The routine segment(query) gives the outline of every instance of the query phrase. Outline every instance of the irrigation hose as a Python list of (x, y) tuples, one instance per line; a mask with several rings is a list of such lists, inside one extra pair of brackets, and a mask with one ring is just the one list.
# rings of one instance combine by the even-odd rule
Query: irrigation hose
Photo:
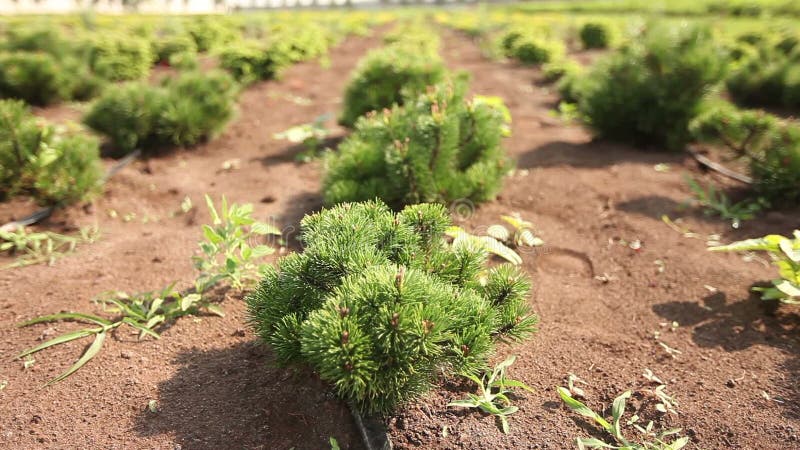
[[(27, 216), (21, 219), (10, 222), (0, 226), (0, 231), (7, 232), (12, 232), (18, 229), (35, 224), (51, 216), (52, 214), (60, 205), (56, 204), (42, 208)], [(103, 184), (115, 174), (135, 160), (141, 155), (141, 150), (137, 149), (127, 155), (110, 168), (98, 182), (98, 184)]]

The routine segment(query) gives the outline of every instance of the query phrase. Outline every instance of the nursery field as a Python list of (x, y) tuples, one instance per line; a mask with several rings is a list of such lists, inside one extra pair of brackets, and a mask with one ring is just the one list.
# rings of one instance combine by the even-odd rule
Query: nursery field
[[(767, 1), (757, 15), (697, 8), (721, 2), (677, 2), (665, 17), (642, 15), (637, 1), (599, 11), (530, 5), (450, 10), (277, 13), (196, 18), (122, 17), (2, 18), (0, 29), (0, 341), (0, 448), (283, 449), (382, 448), (364, 441), (362, 418), (395, 448), (456, 449), (783, 449), (800, 447), (800, 207), (800, 34), (790, 2)], [(49, 214), (34, 223), (20, 221), (44, 207)]]

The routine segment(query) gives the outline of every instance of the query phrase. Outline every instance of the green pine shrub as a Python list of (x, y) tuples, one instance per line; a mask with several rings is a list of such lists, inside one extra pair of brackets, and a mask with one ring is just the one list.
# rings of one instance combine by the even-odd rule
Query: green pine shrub
[(800, 64), (800, 51), (793, 50), (787, 54), (768, 43), (754, 48), (739, 60), (735, 69), (726, 80), (726, 87), (731, 96), (737, 103), (747, 106), (783, 106), (791, 108), (800, 108), (800, 99), (797, 94), (797, 88)]
[(613, 29), (609, 24), (600, 22), (588, 22), (581, 26), (579, 33), (580, 39), (584, 48), (589, 49), (597, 49), (608, 48), (611, 46), (613, 38)]
[(29, 103), (37, 105), (46, 105), (60, 101), (69, 95), (69, 74), (65, 73), (57, 62), (56, 58), (46, 53), (13, 52), (0, 54), (0, 97), (22, 99)]
[(102, 172), (99, 156), (99, 145), (96, 139), (73, 129), (66, 129), (50, 125), (32, 115), (23, 102), (12, 100), (0, 100), (0, 198), (6, 198), (18, 195), (31, 195), (43, 204), (63, 204), (77, 202), (90, 197), (98, 191)]
[(193, 146), (211, 137), (220, 131), (233, 116), (236, 99), (240, 88), (229, 75), (220, 71), (203, 74), (196, 72), (185, 73), (174, 79), (167, 79), (164, 86), (167, 100), (163, 110), (157, 116), (156, 129), (158, 140), (163, 143), (179, 146)]
[(186, 34), (173, 34), (156, 38), (154, 52), (156, 56), (155, 61), (156, 63), (172, 65), (172, 58), (176, 55), (196, 55), (197, 51), (196, 43), (192, 37)]
[(222, 72), (213, 72), (206, 74), (188, 72), (166, 80), (162, 86), (151, 86), (145, 83), (130, 83), (116, 89), (107, 90), (95, 103), (84, 118), (86, 124), (100, 133), (107, 135), (116, 147), (127, 152), (141, 147), (145, 152), (155, 147), (175, 145), (180, 146), (191, 146), (211, 137), (223, 127), (233, 114), (238, 87), (230, 76)]
[(157, 144), (156, 131), (156, 126), (160, 112), (166, 109), (167, 97), (164, 89), (150, 86), (142, 82), (126, 83), (114, 89), (106, 90), (92, 105), (90, 109), (84, 117), (84, 123), (96, 131), (107, 136), (118, 149), (128, 152), (141, 147), (145, 148)]
[(524, 35), (515, 41), (513, 47), (508, 55), (525, 64), (541, 64), (562, 58), (565, 53), (565, 46), (561, 41), (536, 35)]
[(69, 50), (69, 45), (61, 36), (57, 28), (38, 25), (19, 25), (10, 28), (5, 35), (5, 39), (0, 42), (0, 49), (11, 52), (40, 52), (52, 55), (60, 55)]
[(678, 27), (668, 28), (658, 27), (649, 30), (641, 38), (596, 64), (576, 85), (577, 91), (572, 93), (577, 97), (579, 111), (600, 136), (637, 145), (651, 145), (673, 149), (681, 148), (690, 138), (688, 124), (697, 115), (702, 99), (722, 79), (725, 69), (725, 60), (705, 29)]
[(259, 286), (247, 299), (250, 322), (259, 336), (269, 344), (280, 362), (308, 365), (335, 387), (340, 397), (367, 413), (386, 413), (424, 394), (441, 374), (464, 373), (475, 374), (485, 367), (496, 340), (506, 338), (522, 339), (535, 330), (537, 319), (525, 301), (531, 285), (527, 277), (513, 266), (500, 266), (486, 271), (486, 252), (466, 241), (450, 245), (444, 239), (444, 231), (450, 223), (446, 208), (436, 204), (413, 205), (396, 214), (378, 200), (364, 203), (348, 203), (305, 217), (300, 225), (304, 251), (283, 258), (276, 269), (268, 270)]
[(360, 117), (369, 112), (382, 110), (396, 104), (401, 105), (405, 98), (414, 98), (428, 87), (443, 80), (446, 72), (445, 66), (440, 56), (433, 51), (423, 51), (415, 45), (397, 44), (371, 51), (360, 61), (347, 86), (343, 101), (343, 110), (339, 118), (339, 123), (351, 128)]
[(759, 110), (741, 110), (726, 102), (714, 102), (706, 105), (705, 110), (691, 123), (690, 128), (695, 139), (699, 141), (724, 146), (736, 157), (742, 158), (747, 161), (756, 192), (776, 204), (783, 204), (787, 203), (800, 204), (800, 126)]
[(187, 30), (195, 42), (196, 47), (199, 52), (207, 52), (221, 46), (225, 46), (241, 38), (241, 34), (233, 24), (222, 20), (218, 17), (199, 17), (189, 23)]
[(501, 187), (503, 177), (512, 167), (500, 144), (510, 117), (499, 99), (486, 99), (477, 97), (470, 101), (465, 100), (467, 85), (466, 79), (460, 78), (453, 82), (443, 83), (401, 106), (366, 116), (356, 123), (355, 131), (339, 145), (338, 152), (330, 154), (326, 162), (323, 185), (325, 202), (330, 205), (341, 202), (360, 201), (379, 198), (394, 208), (409, 204), (425, 202), (447, 202), (459, 199), (467, 199), (477, 202), (493, 199)]
[(566, 77), (572, 77), (579, 76), (584, 70), (582, 65), (575, 60), (567, 59), (565, 58), (547, 63), (542, 66), (542, 72), (544, 81), (548, 83), (554, 83)]
[(220, 49), (218, 53), (221, 67), (226, 70), (240, 83), (247, 84), (261, 80), (266, 80), (274, 78), (278, 75), (279, 71), (289, 64), (288, 59), (282, 54), (271, 54), (266, 47), (254, 41), (241, 41)]
[(115, 35), (106, 33), (97, 35), (92, 42), (89, 57), (89, 65), (96, 74), (110, 81), (120, 81), (141, 79), (148, 74), (152, 65), (156, 58), (148, 40), (127, 35)]

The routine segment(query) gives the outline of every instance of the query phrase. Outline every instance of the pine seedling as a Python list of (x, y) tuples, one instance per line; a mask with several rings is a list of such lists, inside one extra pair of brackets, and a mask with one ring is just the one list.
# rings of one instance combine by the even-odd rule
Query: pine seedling
[(337, 152), (331, 153), (325, 162), (324, 195), (326, 204), (331, 205), (343, 202), (362, 201), (379, 198), (393, 208), (400, 209), (405, 205), (426, 202), (450, 203), (456, 200), (478, 202), (492, 200), (501, 188), (503, 177), (514, 167), (501, 146), (501, 141), (508, 128), (504, 112), (497, 102), (481, 98), (470, 100), (466, 99), (467, 81), (462, 77), (433, 87), (426, 93), (407, 100), (402, 107), (398, 106), (365, 116), (357, 122), (355, 131), (340, 144)]
[(562, 400), (570, 409), (584, 417), (590, 419), (600, 426), (613, 440), (613, 444), (597, 438), (577, 438), (576, 443), (579, 450), (609, 448), (624, 450), (680, 450), (689, 443), (689, 437), (680, 437), (669, 442), (668, 440), (682, 431), (678, 429), (670, 429), (656, 434), (652, 420), (644, 428), (635, 423), (640, 419), (635, 415), (625, 423), (633, 426), (642, 436), (645, 440), (638, 442), (629, 440), (622, 432), (622, 417), (625, 411), (627, 401), (632, 395), (631, 391), (626, 391), (615, 399), (612, 404), (611, 415), (611, 422), (581, 402), (575, 399), (567, 388), (558, 387), (557, 391)]
[(340, 397), (367, 413), (385, 413), (424, 394), (441, 374), (454, 373), (478, 374), (483, 372), (497, 339), (522, 339), (534, 330), (536, 318), (525, 301), (530, 284), (516, 268), (501, 266), (487, 272), (485, 268), (487, 254), (483, 248), (469, 243), (450, 245), (443, 234), (451, 222), (446, 209), (440, 204), (418, 204), (394, 214), (382, 201), (343, 204), (303, 218), (300, 238), (306, 250), (283, 258), (276, 269), (269, 269), (257, 289), (247, 298), (251, 323), (260, 337), (271, 346), (280, 362), (306, 364), (318, 372), (323, 379), (333, 384)]
[(449, 402), (448, 406), (472, 408), (477, 408), (496, 417), (500, 424), (501, 432), (508, 434), (509, 428), (507, 417), (518, 411), (518, 407), (512, 405), (507, 394), (512, 392), (511, 388), (520, 388), (532, 392), (532, 388), (521, 382), (506, 377), (506, 371), (514, 362), (516, 357), (512, 356), (495, 366), (491, 374), (485, 374), (480, 378), (470, 374), (464, 375), (478, 385), (478, 394), (468, 394), (468, 399)]
[(788, 304), (800, 304), (800, 230), (794, 230), (793, 239), (778, 235), (769, 235), (762, 238), (744, 240), (721, 246), (710, 247), (709, 251), (767, 251), (778, 269), (780, 278), (772, 280), (772, 287), (752, 287), (753, 291), (760, 292), (762, 300), (776, 300)]

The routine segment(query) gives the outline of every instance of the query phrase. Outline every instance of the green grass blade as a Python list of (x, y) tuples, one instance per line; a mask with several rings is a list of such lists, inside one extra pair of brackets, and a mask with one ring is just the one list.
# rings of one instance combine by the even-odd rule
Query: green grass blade
[(56, 345), (82, 338), (103, 330), (99, 328), (97, 329), (88, 329), (80, 330), (62, 335), (47, 341), (37, 346), (22, 352), (15, 358), (22, 358), (26, 356), (40, 351), (50, 347)]
[(20, 323), (17, 327), (23, 327), (39, 323), (49, 322), (61, 320), (67, 320), (86, 321), (105, 326), (110, 325), (111, 322), (100, 317), (88, 314), (69, 312), (67, 313), (60, 313), (42, 316)]
[(121, 320), (127, 324), (141, 332), (140, 337), (144, 334), (150, 335), (156, 339), (160, 339), (160, 335), (145, 325), (141, 324), (130, 318), (126, 317)]
[(507, 379), (505, 380), (500, 381), (502, 382), (495, 383), (496, 385), (501, 383), (505, 387), (511, 387), (520, 388), (530, 392), (534, 392), (534, 389), (522, 382), (517, 380), (511, 380)]
[(583, 416), (594, 420), (606, 430), (611, 431), (612, 427), (607, 421), (588, 407), (579, 401), (573, 398), (568, 390), (562, 387), (558, 387), (557, 390), (564, 403), (574, 411)]
[(106, 331), (97, 332), (95, 339), (83, 355), (66, 371), (46, 384), (48, 386), (63, 380), (81, 368), (97, 354), (101, 349), (107, 334)]

